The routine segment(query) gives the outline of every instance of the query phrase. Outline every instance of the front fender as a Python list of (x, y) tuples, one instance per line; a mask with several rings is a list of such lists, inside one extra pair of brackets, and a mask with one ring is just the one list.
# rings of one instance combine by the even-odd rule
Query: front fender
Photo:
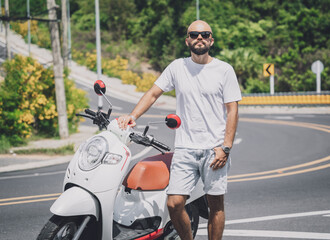
[(95, 216), (98, 221), (99, 217), (99, 205), (97, 200), (88, 192), (81, 188), (77, 187), (71, 187), (61, 194), (59, 198), (54, 202), (50, 209), (53, 214), (61, 216), (68, 216), (87, 215), (91, 215)]

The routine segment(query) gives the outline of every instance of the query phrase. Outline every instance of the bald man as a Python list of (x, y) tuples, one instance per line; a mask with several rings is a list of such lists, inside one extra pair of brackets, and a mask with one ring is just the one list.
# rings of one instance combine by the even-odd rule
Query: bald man
[(232, 147), (238, 120), (238, 103), (241, 99), (241, 93), (235, 73), (231, 65), (210, 56), (209, 51), (214, 42), (211, 27), (204, 21), (196, 20), (188, 28), (185, 42), (191, 52), (191, 57), (176, 59), (167, 67), (151, 88), (144, 95), (130, 114), (119, 118), (118, 121), (121, 128), (126, 128), (128, 124), (135, 127), (138, 118), (149, 109), (162, 93), (175, 89), (177, 102), (176, 111), (182, 121), (181, 127), (176, 130), (175, 148), (171, 166), (169, 186), (167, 192), (168, 197), (167, 205), (172, 222), (181, 239), (186, 240), (193, 239), (189, 217), (184, 207), (187, 200), (199, 179), (202, 179), (210, 211), (208, 223), (208, 231), (209, 239), (222, 239), (225, 221), (224, 204), (224, 195), (227, 191), (227, 175), (230, 165), (230, 151)]

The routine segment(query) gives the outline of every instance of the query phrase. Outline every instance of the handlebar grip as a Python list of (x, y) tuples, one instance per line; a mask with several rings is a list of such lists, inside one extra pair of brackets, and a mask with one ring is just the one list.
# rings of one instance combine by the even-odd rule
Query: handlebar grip
[(166, 145), (156, 140), (153, 140), (152, 142), (152, 146), (153, 145), (157, 147), (166, 151), (170, 151), (171, 150), (170, 147), (169, 147)]
[(92, 116), (96, 116), (96, 113), (93, 111), (89, 109), (85, 109), (85, 113), (91, 115)]

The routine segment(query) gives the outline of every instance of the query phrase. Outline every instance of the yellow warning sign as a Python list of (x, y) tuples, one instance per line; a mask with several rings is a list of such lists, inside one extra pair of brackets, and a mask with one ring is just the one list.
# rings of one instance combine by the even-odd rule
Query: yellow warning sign
[(272, 75), (273, 77), (274, 73), (274, 64), (266, 63), (267, 64), (263, 64), (263, 74), (266, 78), (267, 77)]

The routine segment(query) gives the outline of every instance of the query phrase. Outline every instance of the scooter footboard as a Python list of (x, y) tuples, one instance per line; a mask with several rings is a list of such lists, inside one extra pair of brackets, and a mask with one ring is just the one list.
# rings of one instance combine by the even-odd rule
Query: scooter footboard
[(50, 209), (53, 214), (61, 216), (68, 216), (87, 215), (91, 215), (95, 216), (98, 221), (99, 217), (99, 205), (97, 200), (89, 193), (83, 189), (78, 187), (71, 187), (61, 194), (59, 198), (54, 202)]

